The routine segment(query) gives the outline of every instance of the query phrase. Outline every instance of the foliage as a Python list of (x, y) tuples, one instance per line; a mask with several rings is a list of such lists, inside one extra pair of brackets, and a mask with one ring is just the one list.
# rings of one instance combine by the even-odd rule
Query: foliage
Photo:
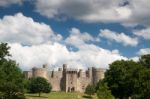
[(6, 99), (23, 99), (25, 98), (23, 94), (23, 76), (21, 71), (15, 61), (8, 59), (5, 58), (9, 56), (10, 56), (9, 51), (8, 51), (10, 47), (8, 47), (6, 43), (1, 43), (0, 46), (0, 79), (1, 77), (0, 82), (0, 91), (1, 95), (0, 97)]
[(1, 43), (0, 46), (0, 60), (4, 59), (5, 57), (10, 56), (9, 51), (10, 48), (7, 43)]
[(146, 54), (148, 55), (142, 55), (139, 60), (139, 63), (143, 66), (149, 68), (150, 68), (150, 54)]
[(39, 97), (42, 92), (44, 93), (48, 93), (51, 92), (52, 87), (51, 86), (49, 82), (44, 78), (40, 77), (35, 77), (37, 78), (33, 78), (32, 77), (31, 82), (29, 85), (29, 89), (31, 93), (39, 93)]
[(24, 79), (23, 83), (24, 87), (24, 92), (27, 93), (29, 92), (29, 86), (31, 82), (30, 78), (28, 79)]
[(95, 86), (91, 85), (88, 85), (85, 90), (85, 93), (89, 95), (90, 95), (91, 98), (91, 94), (92, 96), (95, 92)]
[(111, 92), (108, 87), (106, 83), (105, 82), (100, 80), (97, 85), (97, 95), (99, 99), (114, 99), (114, 98), (111, 93)]
[(117, 61), (116, 61), (111, 64), (110, 63), (110, 68), (106, 71), (105, 76), (105, 77), (104, 81), (107, 82), (109, 88), (114, 96), (121, 99), (130, 97), (134, 99), (149, 99), (150, 95), (150, 61), (150, 55), (143, 55), (142, 57), (141, 55), (139, 62), (135, 62), (130, 60), (124, 61), (125, 60)]
[(133, 86), (136, 81), (137, 81), (135, 77), (133, 77), (133, 75), (137, 76), (137, 70), (138, 70), (143, 67), (140, 66), (140, 65), (135, 62), (131, 61), (126, 61), (123, 60), (119, 61), (115, 61), (114, 63), (110, 64), (110, 69), (106, 71), (105, 77), (105, 81), (107, 82), (109, 87), (112, 92), (112, 93), (115, 97), (119, 97), (121, 99), (125, 98), (123, 97), (128, 97), (132, 95), (130, 94), (132, 94), (134, 90), (134, 86)]
[(136, 83), (134, 84), (135, 88), (134, 87), (135, 90), (132, 96), (133, 99), (149, 99), (150, 95), (150, 69), (146, 68), (145, 68), (143, 69), (142, 69), (138, 72), (139, 76)]

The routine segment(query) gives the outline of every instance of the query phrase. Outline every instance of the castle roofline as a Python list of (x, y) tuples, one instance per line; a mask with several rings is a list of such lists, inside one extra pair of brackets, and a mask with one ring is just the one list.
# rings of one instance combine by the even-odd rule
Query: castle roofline
[(67, 71), (78, 71), (78, 69), (68, 68), (67, 67)]

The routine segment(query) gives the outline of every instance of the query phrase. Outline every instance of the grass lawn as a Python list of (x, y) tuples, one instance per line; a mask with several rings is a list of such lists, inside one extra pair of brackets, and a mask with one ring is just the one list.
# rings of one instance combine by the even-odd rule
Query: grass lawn
[[(39, 96), (38, 98), (38, 94), (26, 94), (27, 98), (28, 99), (91, 99), (89, 97), (84, 94), (78, 93), (74, 93), (76, 92), (72, 93), (58, 92), (52, 92), (48, 94), (46, 94), (42, 93), (40, 98)], [(92, 99), (98, 99), (96, 95), (95, 96), (94, 94)]]

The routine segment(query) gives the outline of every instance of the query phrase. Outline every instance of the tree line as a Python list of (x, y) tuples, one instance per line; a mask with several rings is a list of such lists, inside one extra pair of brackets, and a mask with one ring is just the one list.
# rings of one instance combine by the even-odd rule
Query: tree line
[[(109, 65), (109, 69), (106, 70), (104, 79), (99, 81), (96, 86), (91, 86), (93, 85), (87, 86), (85, 93), (92, 94), (97, 93), (97, 95), (99, 98), (100, 99), (130, 99), (150, 99), (150, 54), (146, 54), (148, 55), (143, 55), (138, 59), (140, 60), (136, 62), (132, 60), (118, 60), (114, 62)], [(92, 88), (92, 87), (96, 89), (94, 91)], [(90, 92), (89, 90), (90, 88)]]

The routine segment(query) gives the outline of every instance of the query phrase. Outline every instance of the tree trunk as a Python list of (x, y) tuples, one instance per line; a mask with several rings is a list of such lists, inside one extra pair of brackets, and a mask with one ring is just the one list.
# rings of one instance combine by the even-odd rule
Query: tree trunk
[(41, 96), (41, 92), (39, 92), (39, 98)]

